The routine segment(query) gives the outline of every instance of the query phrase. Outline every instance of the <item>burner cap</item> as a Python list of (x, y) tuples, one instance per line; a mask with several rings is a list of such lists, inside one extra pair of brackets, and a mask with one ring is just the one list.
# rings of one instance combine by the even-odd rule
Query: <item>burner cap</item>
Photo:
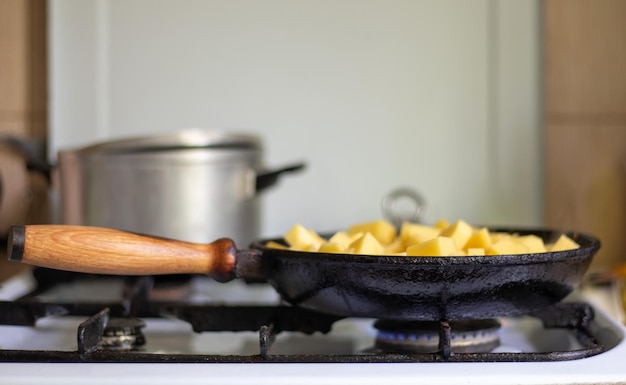
[[(375, 347), (385, 352), (406, 353), (434, 353), (439, 351), (439, 335), (441, 328), (441, 323), (436, 321), (398, 321), (380, 320), (375, 322), (374, 327), (378, 330)], [(454, 353), (471, 353), (488, 352), (496, 348), (500, 343), (498, 333), (501, 324), (495, 320), (470, 320), (466, 321), (449, 321), (451, 349)]]
[(146, 325), (144, 321), (138, 318), (110, 318), (104, 330), (102, 338), (99, 344), (99, 347), (104, 350), (134, 350), (145, 344), (145, 337), (142, 332), (142, 328)]

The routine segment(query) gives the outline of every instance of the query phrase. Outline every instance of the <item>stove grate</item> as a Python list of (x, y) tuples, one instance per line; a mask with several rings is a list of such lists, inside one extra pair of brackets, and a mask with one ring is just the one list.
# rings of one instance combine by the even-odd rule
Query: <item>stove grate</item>
[[(37, 319), (50, 316), (84, 316), (88, 318), (77, 329), (77, 351), (0, 350), (0, 362), (103, 362), (164, 363), (285, 363), (289, 362), (334, 363), (404, 363), (427, 362), (527, 362), (575, 360), (599, 354), (606, 350), (589, 328), (595, 315), (590, 305), (582, 303), (561, 303), (532, 315), (541, 320), (545, 328), (559, 328), (571, 330), (582, 348), (568, 351), (522, 353), (454, 353), (451, 348), (451, 327), (449, 322), (440, 322), (439, 351), (434, 353), (393, 353), (371, 350), (352, 355), (330, 355), (310, 354), (284, 355), (272, 354), (271, 348), (277, 334), (286, 331), (297, 331), (309, 334), (317, 332), (328, 333), (334, 323), (344, 317), (325, 314), (290, 306), (237, 306), (173, 303), (161, 303), (148, 300), (147, 294), (152, 283), (148, 276), (136, 280), (128, 287), (122, 300), (117, 303), (51, 303), (42, 301), (35, 296), (26, 296), (15, 301), (0, 301), (0, 325), (35, 326)], [(174, 317), (189, 323), (195, 332), (228, 331), (257, 331), (259, 335), (259, 353), (254, 355), (237, 355), (152, 353), (132, 350), (114, 351), (100, 349), (104, 330), (111, 317), (125, 317), (148, 318)]]

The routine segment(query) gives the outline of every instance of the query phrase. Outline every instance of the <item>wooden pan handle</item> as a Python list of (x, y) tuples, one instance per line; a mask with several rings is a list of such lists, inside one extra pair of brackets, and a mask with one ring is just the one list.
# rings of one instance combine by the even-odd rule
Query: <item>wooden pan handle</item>
[(8, 242), (8, 252), (9, 260), (50, 268), (69, 271), (99, 274), (128, 275), (193, 274), (207, 274), (219, 281), (226, 281), (234, 278), (234, 267), (236, 259), (236, 249), (233, 241), (225, 238), (208, 244), (199, 244), (137, 234), (113, 229), (85, 226), (53, 225), (11, 226)]

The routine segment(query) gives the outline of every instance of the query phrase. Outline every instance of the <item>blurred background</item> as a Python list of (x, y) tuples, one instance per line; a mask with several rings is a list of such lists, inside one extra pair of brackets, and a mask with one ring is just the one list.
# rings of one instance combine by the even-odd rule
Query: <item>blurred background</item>
[[(425, 222), (444, 218), (494, 226), (548, 226), (588, 232), (602, 238), (603, 247), (595, 262), (600, 267), (626, 260), (626, 23), (626, 2), (619, 0), (383, 0), (183, 0), (0, 0), (0, 135), (34, 139), (35, 150), (53, 165), (58, 151), (118, 138), (171, 132), (193, 127), (252, 133), (263, 139), (265, 164), (271, 167), (294, 161), (306, 161), (307, 169), (263, 194), (262, 236), (280, 235), (297, 222), (323, 232), (382, 217), (380, 200), (393, 189), (404, 185), (418, 191), (426, 200)], [(24, 168), (24, 153), (7, 144), (0, 146), (0, 171), (3, 183), (0, 210), (0, 231), (12, 223), (55, 222), (55, 192), (45, 178)]]

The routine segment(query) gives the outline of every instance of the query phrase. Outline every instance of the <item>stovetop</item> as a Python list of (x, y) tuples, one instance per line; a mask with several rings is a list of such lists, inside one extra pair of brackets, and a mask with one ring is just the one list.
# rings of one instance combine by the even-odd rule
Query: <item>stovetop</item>
[[(277, 294), (266, 284), (237, 281), (221, 284), (202, 277), (191, 277), (185, 285), (169, 287), (167, 282), (161, 288), (154, 278), (129, 277), (123, 280), (101, 277), (73, 280), (37, 292), (32, 274), (23, 274), (3, 284), (0, 295), (4, 305), (15, 306), (11, 316), (3, 312), (0, 318), (0, 356), (0, 382), (21, 383), (79, 383), (90, 377), (90, 382), (170, 383), (182, 378), (188, 383), (297, 383), (338, 381), (353, 383), (379, 383), (383, 378), (398, 383), (415, 383), (418, 379), (430, 383), (584, 383), (588, 382), (617, 383), (626, 380), (626, 369), (621, 363), (626, 355), (625, 328), (606, 308), (611, 302), (609, 289), (598, 288), (576, 293), (548, 314), (498, 319), (500, 347), (485, 353), (453, 353), (439, 342), (439, 351), (432, 353), (379, 353), (375, 346), (376, 334), (375, 320), (344, 318), (296, 308), (282, 304)], [(145, 343), (130, 352), (101, 350), (103, 327), (119, 318), (140, 319)], [(450, 339), (450, 323), (441, 323), (438, 334), (441, 340)], [(184, 301), (171, 300), (169, 294), (183, 291)], [(151, 299), (155, 285), (160, 298)], [(32, 293), (18, 300), (15, 293)], [(576, 315), (574, 322), (562, 317)], [(126, 363), (117, 363), (121, 355)], [(516, 362), (520, 356), (527, 362)]]

